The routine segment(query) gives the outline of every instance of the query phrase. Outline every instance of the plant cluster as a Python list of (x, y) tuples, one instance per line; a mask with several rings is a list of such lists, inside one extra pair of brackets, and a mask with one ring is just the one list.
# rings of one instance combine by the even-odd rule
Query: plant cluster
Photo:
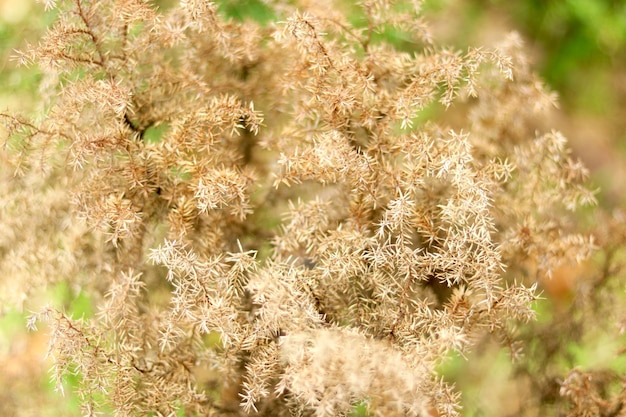
[[(84, 414), (167, 415), (348, 415), (360, 404), (373, 416), (458, 416), (458, 392), (437, 371), (451, 353), (467, 354), (486, 336), (500, 341), (518, 359), (521, 353), (516, 325), (533, 319), (538, 278), (546, 278), (562, 264), (587, 259), (595, 247), (591, 237), (577, 229), (573, 212), (595, 200), (584, 184), (587, 170), (569, 154), (566, 140), (556, 131), (537, 133), (543, 115), (556, 101), (533, 73), (515, 33), (494, 46), (457, 51), (438, 45), (421, 16), (421, 1), (364, 0), (353, 5), (331, 1), (267, 1), (275, 24), (226, 18), (215, 4), (201, 0), (184, 0), (163, 11), (143, 0), (47, 0), (47, 8), (57, 8), (58, 18), (41, 41), (18, 55), (21, 62), (42, 67), (41, 110), (34, 118), (2, 112), (7, 134), (0, 209), (2, 285), (8, 301), (24, 303), (35, 289), (62, 280), (91, 295), (96, 316), (76, 318), (53, 306), (34, 313), (29, 323), (48, 322), (56, 385), (63, 390), (66, 375), (76, 374)], [(563, 381), (560, 392), (577, 406), (580, 372)], [(404, 39), (402, 45), (388, 40), (392, 29)]]

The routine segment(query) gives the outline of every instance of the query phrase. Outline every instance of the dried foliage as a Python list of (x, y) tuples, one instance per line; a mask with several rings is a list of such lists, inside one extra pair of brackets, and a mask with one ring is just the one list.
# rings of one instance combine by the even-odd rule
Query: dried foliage
[[(365, 404), (370, 414), (384, 416), (451, 416), (459, 414), (458, 393), (436, 372), (451, 351), (464, 354), (489, 334), (518, 353), (514, 325), (533, 319), (537, 277), (548, 277), (560, 264), (588, 259), (595, 243), (575, 227), (573, 211), (595, 200), (584, 184), (587, 170), (569, 155), (565, 139), (557, 132), (536, 133), (538, 119), (555, 101), (532, 72), (515, 33), (496, 46), (458, 51), (436, 45), (420, 14), (420, 2), (361, 1), (350, 11), (343, 2), (267, 1), (277, 17), (273, 25), (227, 19), (210, 2), (186, 0), (162, 12), (143, 0), (46, 0), (46, 7), (58, 9), (58, 19), (41, 41), (18, 56), (23, 63), (40, 65), (45, 74), (42, 89), (43, 114), (34, 119), (6, 113), (0, 115), (8, 130), (6, 157), (19, 177), (2, 181), (2, 266), (6, 298), (23, 301), (34, 288), (63, 279), (92, 295), (97, 317), (78, 319), (50, 307), (34, 315), (30, 325), (44, 319), (51, 328), (55, 379), (62, 390), (64, 374), (77, 374), (85, 416), (113, 410), (116, 415), (348, 415), (356, 404)], [(575, 371), (563, 381), (562, 395), (581, 408), (577, 390), (588, 390), (585, 374)], [(462, 116), (458, 128), (426, 116), (434, 109), (451, 108)], [(409, 47), (403, 48), (380, 35), (391, 28), (401, 31)]]

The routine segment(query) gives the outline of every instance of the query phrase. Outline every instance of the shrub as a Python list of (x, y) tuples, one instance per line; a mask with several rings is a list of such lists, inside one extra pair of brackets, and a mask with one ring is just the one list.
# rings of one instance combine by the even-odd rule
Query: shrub
[[(5, 156), (19, 176), (4, 175), (2, 263), (6, 298), (23, 303), (40, 286), (63, 280), (91, 296), (96, 315), (77, 318), (50, 306), (31, 316), (30, 326), (45, 320), (50, 327), (55, 381), (62, 390), (65, 376), (75, 373), (85, 416), (110, 411), (120, 415), (347, 415), (360, 405), (373, 415), (458, 415), (458, 393), (437, 371), (452, 351), (463, 355), (485, 337), (500, 340), (516, 359), (520, 353), (515, 325), (533, 319), (538, 278), (549, 276), (560, 264), (587, 259), (594, 247), (592, 238), (575, 227), (573, 211), (595, 200), (584, 184), (586, 169), (569, 155), (566, 140), (556, 131), (537, 133), (542, 115), (555, 101), (530, 69), (518, 36), (511, 34), (497, 46), (456, 51), (437, 45), (420, 15), (420, 2), (363, 1), (353, 7), (341, 2), (266, 2), (274, 23), (224, 17), (213, 2), (186, 0), (162, 11), (143, 0), (59, 1), (58, 18), (40, 43), (19, 54), (22, 63), (39, 65), (44, 73), (41, 89), (42, 112), (32, 118), (8, 113), (1, 114), (8, 131)], [(563, 396), (571, 395), (574, 373), (563, 385)]]

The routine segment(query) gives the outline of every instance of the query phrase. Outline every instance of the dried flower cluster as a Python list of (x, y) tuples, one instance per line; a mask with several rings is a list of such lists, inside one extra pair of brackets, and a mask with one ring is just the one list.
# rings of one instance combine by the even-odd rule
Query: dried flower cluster
[[(19, 55), (22, 62), (42, 66), (42, 114), (34, 119), (5, 113), (0, 116), (8, 130), (6, 157), (20, 176), (2, 181), (2, 264), (4, 293), (23, 301), (34, 287), (66, 279), (90, 294), (98, 315), (79, 320), (51, 307), (33, 316), (31, 324), (45, 319), (52, 328), (51, 350), (59, 389), (67, 373), (77, 374), (85, 416), (112, 409), (116, 415), (303, 415), (332, 416), (349, 414), (358, 403), (379, 416), (454, 416), (460, 411), (457, 392), (436, 373), (449, 352), (467, 353), (486, 334), (494, 335), (516, 354), (514, 324), (532, 319), (537, 276), (547, 276), (561, 263), (588, 258), (594, 242), (573, 227), (571, 212), (595, 199), (583, 184), (587, 171), (568, 154), (565, 138), (555, 131), (536, 135), (537, 121), (555, 99), (532, 73), (515, 34), (493, 47), (457, 51), (437, 46), (420, 15), (420, 1), (365, 0), (352, 5), (330, 1), (267, 1), (277, 19), (272, 25), (227, 19), (210, 1), (188, 0), (162, 11), (143, 0), (46, 0), (46, 7), (58, 7), (58, 18), (41, 42)], [(394, 27), (407, 39), (403, 48), (380, 35)], [(427, 120), (431, 109), (449, 109), (456, 117)], [(567, 396), (579, 377), (573, 374), (562, 388)]]

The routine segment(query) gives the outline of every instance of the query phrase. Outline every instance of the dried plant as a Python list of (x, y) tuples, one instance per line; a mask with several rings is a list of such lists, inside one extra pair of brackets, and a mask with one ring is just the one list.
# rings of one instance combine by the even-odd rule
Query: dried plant
[[(85, 416), (111, 411), (117, 415), (347, 415), (360, 403), (377, 416), (451, 416), (459, 414), (458, 393), (437, 371), (450, 352), (467, 353), (484, 335), (493, 335), (518, 355), (513, 326), (533, 319), (537, 276), (549, 276), (560, 264), (587, 259), (594, 247), (592, 239), (575, 228), (573, 211), (595, 200), (584, 184), (587, 170), (570, 156), (565, 139), (557, 132), (536, 133), (543, 112), (555, 101), (532, 72), (515, 33), (496, 46), (458, 51), (437, 45), (421, 15), (420, 2), (365, 0), (353, 5), (329, 1), (266, 2), (277, 18), (273, 25), (227, 19), (211, 2), (184, 0), (164, 11), (143, 0), (46, 0), (46, 7), (58, 9), (58, 19), (41, 41), (18, 55), (22, 63), (39, 65), (44, 73), (41, 115), (32, 118), (6, 113), (0, 115), (8, 131), (5, 157), (19, 177), (1, 181), (5, 197), (1, 206), (3, 284), (10, 299), (24, 301), (34, 289), (58, 280), (67, 281), (89, 293), (98, 312), (95, 317), (75, 318), (49, 307), (31, 317), (49, 322), (55, 379), (62, 390), (64, 375), (76, 373)], [(391, 43), (383, 34), (392, 27), (404, 36), (404, 44)], [(564, 395), (570, 395), (580, 378), (573, 374), (564, 384)], [(439, 109), (445, 116), (428, 118), (431, 109)]]

